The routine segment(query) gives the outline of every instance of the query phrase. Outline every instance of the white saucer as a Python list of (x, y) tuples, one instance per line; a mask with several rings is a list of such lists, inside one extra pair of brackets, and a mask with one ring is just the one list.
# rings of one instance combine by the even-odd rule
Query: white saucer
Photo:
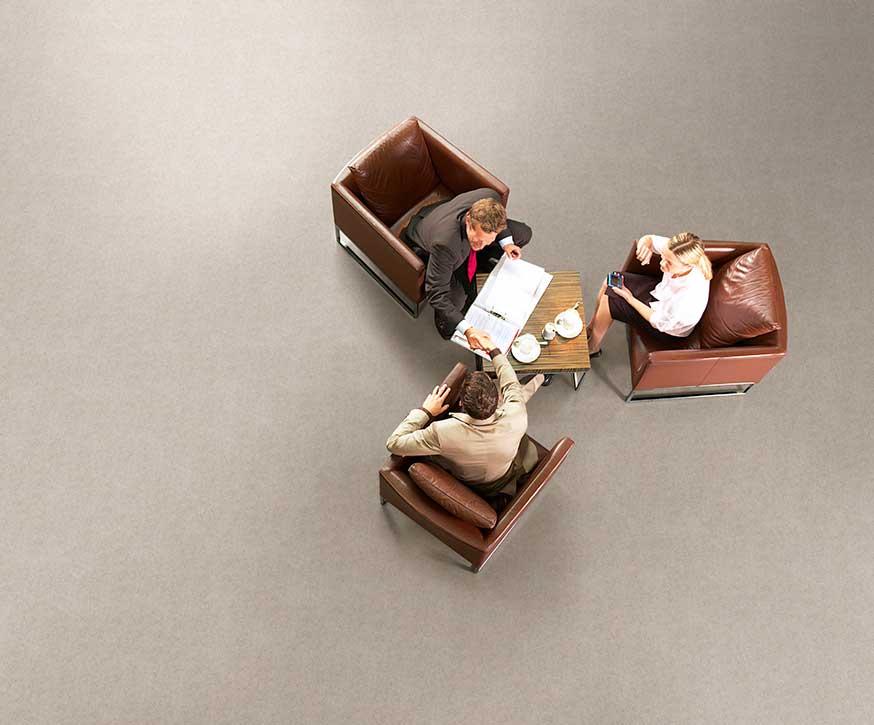
[[(511, 346), (511, 351), (515, 359), (522, 363), (530, 363), (536, 360), (540, 356), (541, 348), (535, 337), (529, 334), (525, 334), (518, 337)], [(518, 342), (524, 338), (530, 338), (534, 341), (535, 347), (532, 354), (526, 355), (520, 352)]]
[(571, 339), (579, 336), (585, 327), (581, 318), (578, 325), (571, 328), (565, 326), (558, 322), (558, 318), (556, 318), (555, 324), (556, 332), (563, 337), (567, 339)]

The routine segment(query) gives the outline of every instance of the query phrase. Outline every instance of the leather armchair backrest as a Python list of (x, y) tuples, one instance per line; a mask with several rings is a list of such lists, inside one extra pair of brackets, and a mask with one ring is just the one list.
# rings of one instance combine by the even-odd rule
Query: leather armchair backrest
[(774, 261), (768, 246), (763, 243), (725, 262), (715, 271), (710, 290), (710, 300), (697, 329), (702, 348), (715, 348), (733, 345), (739, 341), (760, 337), (780, 329), (785, 320), (781, 319), (782, 303), (782, 290)]
[(439, 182), (426, 142), (416, 118), (411, 118), (399, 124), (374, 142), (349, 164), (349, 169), (357, 187), (359, 196), (370, 210), (386, 224), (391, 225), (420, 199), (428, 195)]
[(497, 513), (486, 501), (438, 465), (431, 463), (419, 462), (410, 466), (409, 475), (414, 482), (429, 498), (451, 514), (480, 528), (493, 529), (497, 521)]

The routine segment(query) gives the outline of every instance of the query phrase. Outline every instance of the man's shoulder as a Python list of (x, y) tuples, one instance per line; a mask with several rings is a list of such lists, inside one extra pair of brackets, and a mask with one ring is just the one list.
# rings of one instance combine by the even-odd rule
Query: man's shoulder
[(457, 418), (452, 414), (448, 414), (447, 416), (434, 421), (430, 426), (438, 428), (436, 429), (441, 432), (464, 429), (466, 425), (465, 422)]
[(493, 189), (488, 187), (482, 187), (470, 191), (464, 192), (456, 196), (449, 202), (460, 207), (466, 206), (470, 206), (477, 200), (485, 198), (491, 198), (500, 201), (501, 195)]
[(443, 442), (447, 442), (464, 435), (465, 425), (459, 420), (453, 417), (449, 416), (432, 422), (429, 428), (438, 439)]

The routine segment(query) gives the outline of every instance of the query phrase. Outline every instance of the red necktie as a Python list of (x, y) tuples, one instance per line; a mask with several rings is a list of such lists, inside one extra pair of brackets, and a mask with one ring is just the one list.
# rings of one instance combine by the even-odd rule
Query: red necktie
[(472, 281), (474, 277), (476, 272), (477, 262), (477, 254), (475, 250), (471, 250), (468, 260), (468, 265), (467, 269), (469, 281), (473, 282)]

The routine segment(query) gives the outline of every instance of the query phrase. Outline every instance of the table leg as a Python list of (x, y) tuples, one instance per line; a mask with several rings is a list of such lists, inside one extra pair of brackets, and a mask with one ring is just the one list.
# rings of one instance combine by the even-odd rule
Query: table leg
[(585, 370), (581, 372), (573, 372), (574, 390), (578, 390), (585, 376), (586, 372)]

